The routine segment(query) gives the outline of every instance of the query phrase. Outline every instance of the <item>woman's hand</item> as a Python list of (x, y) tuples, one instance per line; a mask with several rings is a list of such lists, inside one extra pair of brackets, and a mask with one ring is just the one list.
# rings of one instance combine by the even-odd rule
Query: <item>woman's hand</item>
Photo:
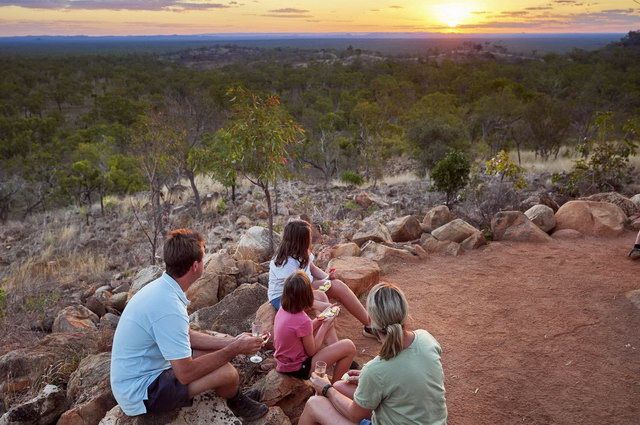
[(357, 385), (358, 384), (361, 371), (360, 370), (354, 369), (355, 370), (350, 370), (346, 373), (349, 377), (347, 381), (348, 385), (349, 384)]
[(336, 279), (335, 273), (336, 269), (335, 268), (331, 268), (327, 273), (327, 279), (331, 281)]
[(330, 380), (326, 377), (319, 377), (316, 373), (312, 373), (310, 377), (310, 381), (314, 388), (317, 394), (321, 394), (321, 393), (323, 389), (327, 384), (331, 384)]

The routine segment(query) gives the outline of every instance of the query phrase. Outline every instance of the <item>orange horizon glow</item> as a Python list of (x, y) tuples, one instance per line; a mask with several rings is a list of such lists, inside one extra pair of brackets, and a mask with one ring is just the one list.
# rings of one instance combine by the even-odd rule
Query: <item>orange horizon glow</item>
[(330, 0), (320, 3), (301, 0), (296, 3), (285, 3), (280, 0), (167, 0), (154, 10), (153, 5), (159, 3), (134, 0), (118, 2), (120, 9), (106, 8), (101, 5), (117, 3), (113, 1), (87, 0), (81, 2), (89, 8), (80, 9), (72, 0), (29, 0), (30, 7), (17, 6), (21, 1), (2, 0), (0, 8), (0, 36), (39, 35), (133, 35), (240, 33), (362, 33), (370, 32), (393, 33), (457, 33), (461, 34), (546, 33), (623, 33), (640, 28), (640, 6), (632, 0), (625, 1), (615, 0), (549, 0), (417, 1), (390, 1), (386, 3), (356, 0), (346, 3)]

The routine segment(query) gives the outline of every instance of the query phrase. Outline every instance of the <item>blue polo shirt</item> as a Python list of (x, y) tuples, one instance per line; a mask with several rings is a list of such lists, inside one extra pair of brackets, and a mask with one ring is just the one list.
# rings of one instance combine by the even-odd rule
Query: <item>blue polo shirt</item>
[(187, 312), (188, 299), (176, 281), (165, 273), (161, 277), (150, 283), (133, 296), (127, 305), (120, 319), (114, 336), (111, 363), (110, 379), (112, 392), (125, 415), (133, 416), (146, 413), (146, 408), (143, 401), (148, 399), (147, 388), (163, 371), (171, 367), (169, 361), (187, 358), (192, 355), (189, 337), (189, 320)]

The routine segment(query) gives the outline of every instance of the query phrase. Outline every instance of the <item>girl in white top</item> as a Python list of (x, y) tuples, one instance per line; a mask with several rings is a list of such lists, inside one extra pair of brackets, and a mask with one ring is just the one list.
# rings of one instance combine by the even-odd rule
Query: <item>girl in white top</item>
[[(325, 272), (313, 264), (314, 256), (310, 251), (311, 247), (311, 231), (310, 224), (301, 220), (295, 220), (289, 222), (285, 227), (282, 241), (274, 257), (270, 263), (268, 293), (269, 300), (276, 310), (280, 308), (280, 298), (282, 294), (285, 279), (297, 270), (301, 270), (308, 276), (314, 290), (315, 301), (314, 306), (315, 311), (321, 311), (330, 305), (328, 298), (338, 301), (355, 317), (363, 324), (363, 336), (375, 338), (370, 328), (370, 321), (368, 313), (355, 295), (345, 283), (335, 278), (333, 274)], [(328, 281), (331, 285), (325, 293), (317, 289)]]

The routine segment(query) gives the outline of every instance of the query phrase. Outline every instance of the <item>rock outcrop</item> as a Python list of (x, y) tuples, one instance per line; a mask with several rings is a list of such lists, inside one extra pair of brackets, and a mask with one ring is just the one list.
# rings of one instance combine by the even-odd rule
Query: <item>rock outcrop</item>
[(66, 409), (67, 405), (66, 395), (62, 389), (55, 385), (46, 385), (42, 391), (34, 398), (26, 402), (13, 407), (0, 418), (0, 425), (49, 425), (55, 422)]
[[(261, 263), (270, 259), (271, 255), (269, 241), (269, 229), (259, 226), (255, 226), (248, 229), (243, 235), (238, 243), (234, 257), (237, 260), (251, 260), (257, 263)], [(273, 235), (273, 239), (274, 249), (278, 246), (281, 240), (281, 236), (274, 232)]]

